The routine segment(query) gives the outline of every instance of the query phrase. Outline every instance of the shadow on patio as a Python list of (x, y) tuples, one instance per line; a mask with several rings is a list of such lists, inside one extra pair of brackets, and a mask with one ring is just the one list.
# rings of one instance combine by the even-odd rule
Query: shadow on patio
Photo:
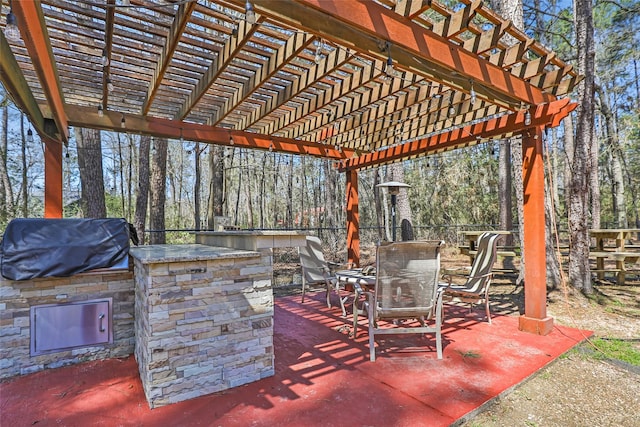
[(444, 360), (436, 360), (434, 337), (430, 336), (400, 337), (388, 336), (380, 340), (377, 362), (368, 361), (367, 333), (362, 325), (355, 341), (348, 336), (351, 331), (349, 320), (341, 318), (339, 308), (326, 309), (320, 292), (301, 305), (299, 296), (275, 298), (275, 376), (234, 389), (151, 410), (144, 397), (134, 358), (105, 360), (45, 371), (12, 379), (0, 384), (1, 425), (14, 426), (49, 425), (82, 426), (92, 425), (255, 426), (315, 425), (328, 426), (357, 425), (380, 426), (445, 426), (458, 423), (483, 405), (516, 385), (584, 339), (590, 332), (556, 326), (551, 334), (543, 337), (518, 331), (518, 317), (495, 315), (491, 326), (476, 312), (470, 314), (466, 308), (447, 306), (443, 328)]

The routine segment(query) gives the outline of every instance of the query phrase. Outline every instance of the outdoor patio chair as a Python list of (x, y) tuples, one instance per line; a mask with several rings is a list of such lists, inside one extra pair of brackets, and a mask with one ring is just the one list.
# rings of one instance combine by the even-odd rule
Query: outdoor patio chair
[[(488, 293), (493, 275), (492, 269), (497, 257), (497, 244), (498, 234), (486, 232), (482, 234), (478, 237), (477, 244), (478, 249), (477, 254), (470, 268), (466, 272), (456, 271), (446, 271), (442, 278), (447, 282), (440, 285), (443, 292), (443, 301), (470, 303), (470, 311), (474, 304), (479, 304), (484, 302), (488, 323), (491, 324), (491, 317)], [(452, 281), (456, 276), (465, 278), (465, 284), (456, 284)]]
[(327, 306), (331, 309), (331, 302), (330, 295), (332, 288), (338, 296), (343, 317), (346, 317), (346, 311), (344, 306), (347, 296), (342, 296), (339, 282), (335, 276), (334, 271), (341, 264), (334, 263), (330, 263), (325, 260), (320, 239), (314, 236), (306, 236), (306, 246), (298, 248), (302, 272), (302, 300), (303, 304), (308, 285), (320, 283), (326, 285), (326, 298)]
[[(368, 319), (370, 360), (375, 362), (375, 336), (385, 334), (434, 333), (436, 338), (437, 359), (442, 359), (442, 339), (441, 334), (442, 312), (442, 299), (438, 286), (440, 270), (440, 248), (442, 242), (409, 241), (382, 245), (377, 248), (376, 268), (377, 272), (375, 286), (372, 292), (358, 289), (357, 293), (367, 295), (367, 299), (363, 304), (363, 310), (354, 310), (354, 317), (360, 312), (366, 312)], [(412, 319), (418, 319), (420, 326), (411, 326), (408, 322)], [(357, 319), (354, 319), (354, 337), (356, 336)], [(434, 325), (428, 327), (426, 321), (434, 321)]]

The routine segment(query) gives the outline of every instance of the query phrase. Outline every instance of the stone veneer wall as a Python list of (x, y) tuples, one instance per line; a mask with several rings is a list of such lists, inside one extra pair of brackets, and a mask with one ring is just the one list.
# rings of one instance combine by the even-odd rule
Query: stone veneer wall
[[(0, 378), (4, 378), (91, 360), (115, 357), (126, 357), (134, 352), (134, 284), (132, 271), (124, 270), (105, 273), (88, 273), (65, 278), (46, 278), (21, 281), (11, 281), (0, 277)], [(113, 343), (79, 348), (30, 357), (30, 307), (35, 305), (71, 303), (103, 298), (112, 298), (113, 330)]]
[(149, 405), (153, 408), (224, 390), (274, 375), (273, 328), (273, 296), (271, 286), (272, 266), (269, 254), (241, 251), (233, 257), (195, 261), (143, 262), (134, 256), (136, 288), (136, 354), (142, 383)]

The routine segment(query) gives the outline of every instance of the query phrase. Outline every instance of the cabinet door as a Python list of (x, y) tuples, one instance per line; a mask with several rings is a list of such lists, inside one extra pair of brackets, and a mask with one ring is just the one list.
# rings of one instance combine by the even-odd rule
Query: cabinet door
[(58, 305), (47, 305), (35, 306), (31, 308), (31, 354), (34, 355), (65, 350), (70, 348), (92, 346), (98, 344), (112, 342), (111, 319), (111, 299)]

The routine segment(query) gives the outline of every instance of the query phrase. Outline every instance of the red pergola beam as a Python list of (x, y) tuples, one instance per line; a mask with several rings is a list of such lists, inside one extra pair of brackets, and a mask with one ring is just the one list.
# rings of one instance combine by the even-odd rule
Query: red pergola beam
[(43, 136), (44, 147), (45, 175), (44, 218), (63, 218), (63, 196), (62, 185), (63, 181), (62, 154), (62, 142)]
[(553, 330), (553, 319), (547, 315), (546, 306), (547, 301), (546, 278), (545, 212), (544, 201), (545, 188), (543, 156), (543, 126), (538, 126), (523, 133), (523, 188), (524, 200), (523, 205), (524, 213), (523, 226), (524, 240), (523, 253), (526, 264), (524, 274), (525, 312), (519, 319), (519, 330), (542, 335), (548, 335)]
[(60, 138), (63, 142), (68, 143), (69, 136), (68, 123), (64, 108), (64, 101), (49, 37), (47, 32), (42, 9), (39, 1), (29, 0), (22, 0), (12, 2), (12, 9), (16, 15), (22, 39), (28, 52), (50, 108), (52, 117), (56, 125)]
[[(313, 142), (226, 129), (208, 125), (130, 114), (124, 114), (106, 110), (101, 118), (93, 108), (70, 105), (66, 106), (70, 125), (75, 126), (121, 132), (141, 133), (153, 136), (174, 139), (183, 138), (188, 141), (196, 141), (210, 144), (268, 150), (299, 155), (307, 155), (338, 160), (343, 160), (353, 156), (355, 151), (348, 149), (342, 149), (336, 150), (334, 146)], [(123, 118), (125, 122), (125, 128), (121, 128)]]
[(400, 160), (425, 154), (432, 152), (450, 149), (474, 142), (479, 138), (483, 139), (499, 137), (508, 134), (521, 133), (529, 128), (548, 125), (555, 126), (578, 105), (572, 102), (567, 98), (545, 104), (539, 105), (530, 111), (531, 119), (530, 124), (525, 124), (525, 110), (452, 130), (384, 149), (373, 153), (369, 153), (356, 158), (343, 161), (338, 168), (341, 171), (366, 168), (395, 162)]

